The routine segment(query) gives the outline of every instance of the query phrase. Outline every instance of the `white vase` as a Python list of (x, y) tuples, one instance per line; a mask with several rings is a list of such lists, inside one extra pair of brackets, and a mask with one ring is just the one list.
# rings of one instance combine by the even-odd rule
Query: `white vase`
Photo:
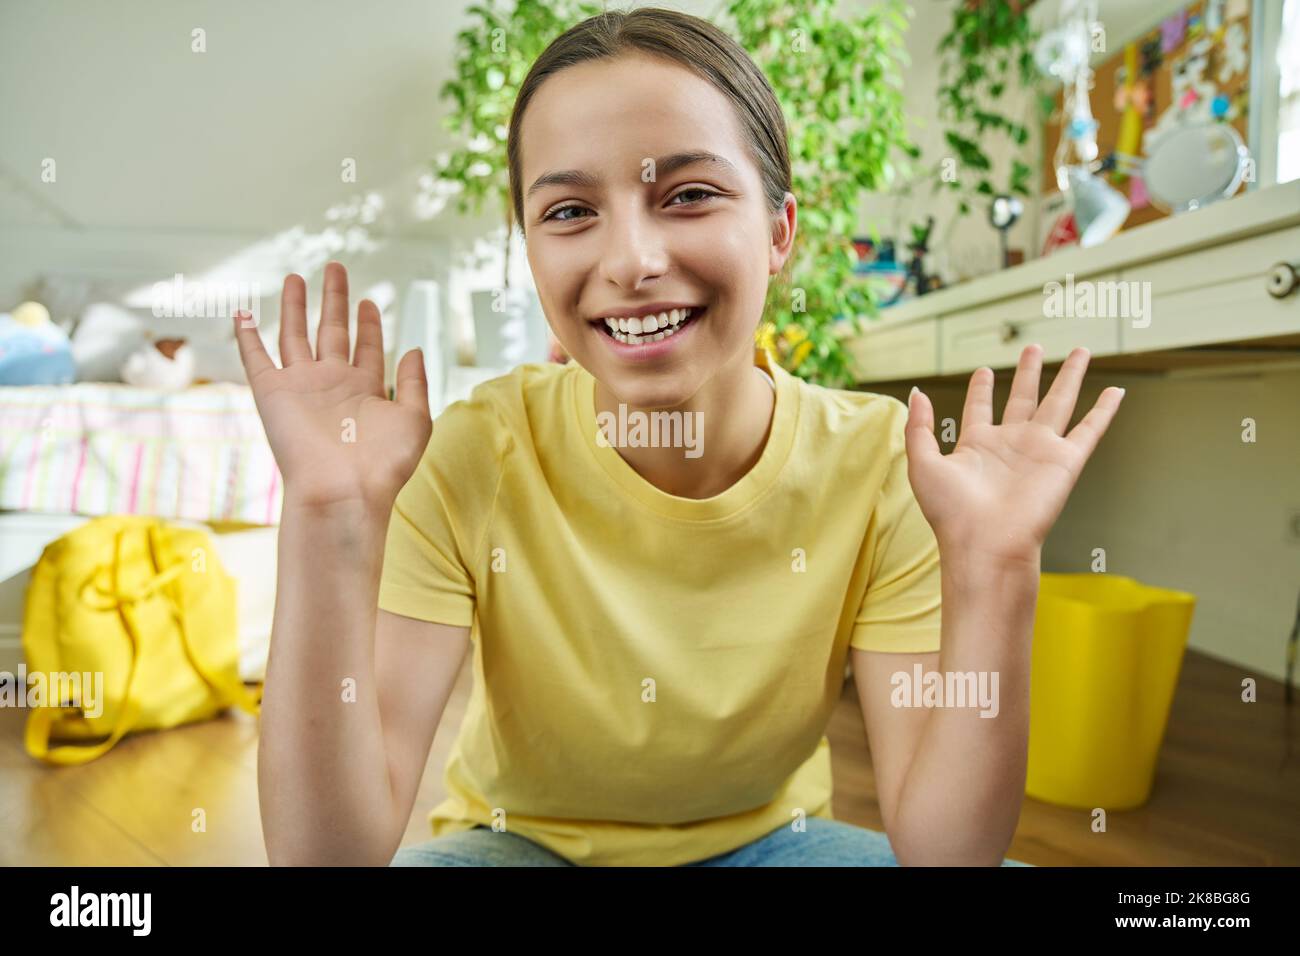
[(410, 349), (418, 347), (423, 351), (431, 414), (436, 417), (444, 405), (449, 369), (456, 364), (454, 331), (450, 323), (444, 322), (439, 295), (440, 289), (437, 282), (430, 280), (417, 280), (409, 283), (402, 301), (390, 374), (390, 382), (401, 357)]
[(546, 361), (549, 353), (548, 327), (535, 291), (529, 288), (512, 288), (472, 292), (475, 345), (475, 364), (480, 367), (508, 370), (520, 364)]

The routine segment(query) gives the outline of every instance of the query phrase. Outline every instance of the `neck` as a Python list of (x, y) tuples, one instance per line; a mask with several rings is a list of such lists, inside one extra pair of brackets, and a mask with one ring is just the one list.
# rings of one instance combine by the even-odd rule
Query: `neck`
[[(775, 406), (775, 392), (765, 374), (753, 364), (753, 349), (748, 350), (737, 359), (720, 369), (690, 400), (672, 409), (626, 409), (624, 413), (643, 412), (650, 422), (655, 411), (681, 412), (697, 423), (697, 442), (704, 438), (699, 457), (689, 457), (682, 447), (646, 447), (647, 443), (613, 445), (621, 457), (644, 479), (670, 495), (695, 499), (714, 497), (730, 488), (755, 466), (761, 455), (769, 434)], [(620, 401), (597, 379), (595, 386), (595, 414), (607, 413), (617, 421)]]

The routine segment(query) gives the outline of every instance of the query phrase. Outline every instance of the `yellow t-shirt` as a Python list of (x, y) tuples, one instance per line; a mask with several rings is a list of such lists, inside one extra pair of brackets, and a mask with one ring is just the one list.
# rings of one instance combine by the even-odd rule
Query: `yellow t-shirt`
[(438, 416), (426, 453), (392, 510), (378, 604), (405, 617), (471, 627), (473, 684), (468, 708), (445, 770), (446, 799), (429, 813), (434, 837), (504, 817), (506, 828), (582, 865), (675, 865), (730, 851), (805, 815), (829, 818), (832, 783), (826, 724), (842, 692), (848, 649), (927, 653), (939, 649), (941, 599), (938, 545), (911, 492), (906, 471), (903, 403), (889, 396), (809, 385), (757, 350), (756, 362), (774, 377), (777, 398), (769, 437), (757, 463), (732, 487), (708, 500), (676, 497), (647, 482), (598, 434), (593, 377), (578, 364), (527, 364), (479, 386)]

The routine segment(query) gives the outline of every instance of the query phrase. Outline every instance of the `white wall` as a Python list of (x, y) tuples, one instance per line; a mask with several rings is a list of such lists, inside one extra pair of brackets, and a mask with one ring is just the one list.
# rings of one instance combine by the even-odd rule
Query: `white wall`
[[(386, 341), (391, 348), (405, 288), (414, 279), (430, 278), (439, 282), (447, 315), (454, 246), (445, 240), (376, 239), (374, 250), (328, 252), (317, 236), (289, 230), (276, 236), (169, 230), (69, 229), (61, 227), (30, 227), (0, 234), (0, 292), (8, 304), (35, 297), (49, 305), (56, 319), (73, 318), (75, 313), (60, 309), (59, 302), (105, 301), (149, 310), (149, 294), (155, 282), (169, 282), (179, 272), (185, 283), (202, 281), (238, 283), (260, 294), (260, 322), (270, 352), (276, 354), (280, 291), (284, 276), (294, 270), (307, 277), (310, 324), (319, 322), (321, 294), (320, 267), (327, 258), (338, 258), (348, 266), (354, 326), (356, 303), (365, 296), (374, 299), (383, 311)], [(230, 339), (232, 355), (235, 350), (229, 318), (214, 316), (157, 322), (155, 328), (198, 340)]]
[[(1048, 570), (1088, 572), (1092, 547), (1106, 547), (1110, 571), (1135, 577), (1146, 583), (1188, 591), (1198, 596), (1190, 643), (1196, 649), (1242, 666), (1242, 677), (1263, 674), (1283, 680), (1286, 646), (1300, 598), (1300, 542), (1290, 531), (1300, 509), (1300, 429), (1295, 428), (1300, 401), (1300, 372), (1294, 370), (1269, 373), (1220, 374), (1209, 378), (1161, 378), (1107, 377), (1105, 382), (1128, 386), (1124, 409), (1091, 462), (1044, 554)], [(1256, 442), (1242, 442), (1242, 419), (1257, 421)]]

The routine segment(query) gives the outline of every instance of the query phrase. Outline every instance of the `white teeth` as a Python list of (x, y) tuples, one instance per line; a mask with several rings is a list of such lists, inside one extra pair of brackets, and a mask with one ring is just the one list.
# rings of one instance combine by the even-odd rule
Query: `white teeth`
[(652, 316), (625, 318), (607, 318), (603, 320), (613, 337), (621, 343), (634, 345), (661, 340), (674, 334), (682, 323), (692, 316), (694, 309), (674, 309)]

